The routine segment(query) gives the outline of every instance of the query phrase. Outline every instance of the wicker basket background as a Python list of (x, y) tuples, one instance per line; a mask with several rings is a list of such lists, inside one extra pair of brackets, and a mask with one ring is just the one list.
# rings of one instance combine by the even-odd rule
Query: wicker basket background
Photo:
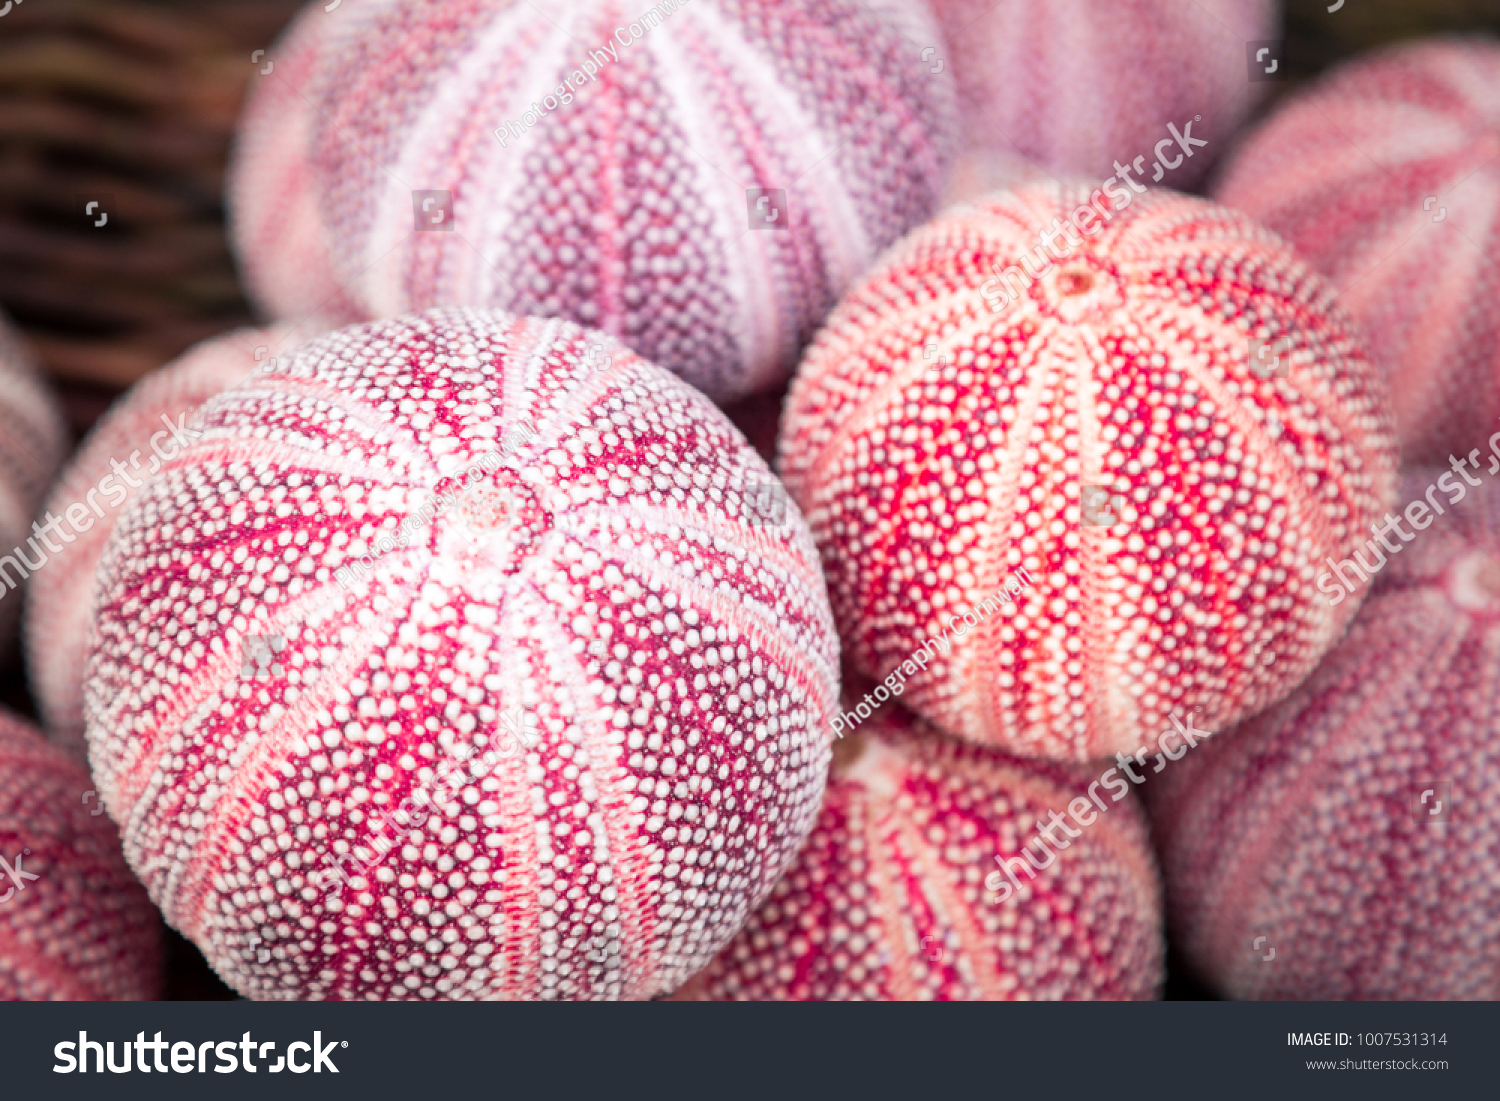
[[(268, 46), (297, 8), (297, 0), (22, 0), (0, 20), (0, 302), (29, 336), (52, 375), (80, 397), (95, 389), (102, 400), (194, 343), (249, 319), (224, 238), (221, 195), (228, 141), (244, 89), (258, 69), (250, 54)], [(70, 414), (81, 430), (103, 400), (75, 402)]]

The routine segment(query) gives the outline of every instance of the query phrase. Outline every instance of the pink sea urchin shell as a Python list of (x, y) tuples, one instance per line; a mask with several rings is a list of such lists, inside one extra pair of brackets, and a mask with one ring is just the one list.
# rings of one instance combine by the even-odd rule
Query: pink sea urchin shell
[(1441, 461), (1484, 444), (1500, 415), (1500, 314), (1493, 257), (1500, 242), (1500, 42), (1436, 40), (1394, 48), (1341, 67), (1277, 111), (1236, 153), (1216, 191), (1218, 200), (1246, 211), (1286, 238), (1341, 291), (1341, 302), (1362, 328), (1371, 356), (1389, 376), (1403, 456), (1407, 461)]
[(1192, 122), (1194, 138), (1211, 143), (1171, 172), (1170, 186), (1183, 187), (1196, 180), (1223, 147), (1266, 84), (1249, 81), (1246, 43), (1278, 37), (1275, 0), (949, 0), (935, 0), (934, 8), (947, 41), (947, 55), (958, 82), (965, 146), (1020, 158), (1054, 174), (1084, 174), (1095, 183), (1115, 174), (1114, 161), (1130, 164), (1139, 155), (1149, 174), (1157, 141), (1170, 138), (1167, 126)]
[[(502, 0), (442, 4), (383, 4), (328, 57), (314, 99), (314, 183), (340, 275), (357, 306), (372, 317), (435, 306), (469, 305), (568, 318), (612, 333), (651, 361), (671, 369), (717, 400), (728, 400), (782, 380), (838, 294), (898, 235), (929, 216), (939, 200), (956, 115), (951, 76), (921, 59), (922, 45), (938, 36), (920, 0), (666, 0), (642, 13), (610, 0), (565, 5)], [(282, 270), (297, 243), (263, 234), (243, 239), (248, 262)]]
[[(1434, 493), (1446, 515), (1425, 514), (1429, 526), (1389, 559), (1345, 638), (1308, 681), (1284, 702), (1194, 751), (1146, 789), (1166, 875), (1172, 927), (1189, 961), (1223, 992), (1239, 998), (1435, 1000), (1500, 997), (1495, 955), (1500, 933), (1500, 765), (1494, 656), (1500, 644), (1500, 490), (1492, 483), (1471, 489), (1455, 508), (1450, 491)], [(1444, 471), (1413, 469), (1404, 480), (1400, 502), (1420, 502)]]
[(80, 756), (84, 753), (82, 684), (87, 654), (94, 575), (110, 535), (126, 501), (162, 464), (152, 445), (170, 457), (191, 436), (193, 413), (209, 398), (261, 370), (273, 368), (277, 354), (289, 351), (290, 330), (283, 328), (241, 330), (199, 344), (168, 365), (141, 380), (102, 417), (52, 489), (41, 512), (44, 524), (56, 516), (64, 521), (48, 528), (62, 545), (33, 578), (27, 600), (25, 644), (31, 686), (50, 738)]
[(295, 322), (313, 316), (307, 337), (367, 317), (345, 293), (334, 269), (327, 231), (320, 214), (308, 148), (314, 124), (314, 99), (319, 61), (345, 23), (359, 20), (375, 1), (369, 0), (358, 9), (347, 9), (334, 21), (318, 2), (309, 6), (283, 33), (253, 80), (236, 129), (227, 174), (226, 204), (231, 238), (247, 293), (265, 317)]
[[(894, 1000), (1140, 999), (1154, 997), (1162, 979), (1161, 899), (1143, 815), (1132, 796), (1117, 804), (1103, 787), (1103, 814), (1084, 794), (1098, 774), (1083, 766), (1030, 761), (953, 741), (898, 710), (873, 719), (839, 744), (823, 810), (797, 861), (734, 941), (679, 996), (706, 999)], [(1003, 878), (995, 859), (1019, 859), (1024, 845), (1041, 868), (1011, 865), (1018, 892)], [(1053, 826), (1051, 848), (1033, 830), (1055, 810), (1074, 838)], [(1074, 799), (1081, 799), (1079, 827), (1065, 817)]]
[(102, 805), (86, 772), (24, 722), (0, 710), (0, 855), (16, 874), (0, 876), (0, 1000), (140, 1000), (155, 997), (159, 982), (160, 922), (143, 889), (125, 865), (114, 823), (100, 811)]
[[(10, 654), (22, 607), (21, 583), (36, 569), (26, 539), (32, 535), (31, 526), (36, 510), (65, 456), (68, 432), (55, 398), (43, 380), (29, 352), (4, 315), (0, 313), (0, 658)], [(22, 547), (22, 556), (17, 558), (16, 547)]]
[(253, 998), (644, 998), (676, 988), (725, 944), (783, 871), (814, 821), (829, 759), (829, 720), (837, 695), (837, 644), (810, 534), (790, 505), (780, 516), (761, 502), (770, 471), (703, 395), (604, 336), (570, 324), (474, 310), (439, 310), (342, 331), (310, 342), (276, 370), (211, 400), (200, 415), (204, 436), (149, 483), (119, 522), (100, 572), (96, 639), (84, 692), (91, 759), (132, 861), (170, 922), (196, 942), (225, 980)]
[[(1143, 193), (1122, 209), (1089, 189), (1047, 184), (1002, 194), (947, 214), (905, 239), (839, 306), (802, 363), (781, 427), (780, 468), (819, 542), (834, 610), (848, 654), (861, 671), (906, 682), (904, 701), (950, 732), (1029, 755), (1084, 759), (1151, 745), (1174, 715), (1201, 709), (1201, 726), (1212, 731), (1290, 692), (1342, 632), (1355, 601), (1333, 610), (1314, 590), (1315, 564), (1350, 553), (1386, 504), (1393, 484), (1394, 442), (1382, 388), (1321, 281), (1281, 241), (1237, 212), (1171, 192)], [(1082, 210), (1097, 211), (1065, 259), (1054, 263), (1038, 243), (1040, 231)], [(1010, 604), (994, 599), (1024, 568), (1035, 582)], [(995, 278), (1026, 252), (1039, 279)], [(1268, 354), (1252, 365), (1251, 340), (1263, 341)], [(922, 647), (926, 668), (907, 664)], [(1005, 286), (1020, 296), (1004, 306)]]

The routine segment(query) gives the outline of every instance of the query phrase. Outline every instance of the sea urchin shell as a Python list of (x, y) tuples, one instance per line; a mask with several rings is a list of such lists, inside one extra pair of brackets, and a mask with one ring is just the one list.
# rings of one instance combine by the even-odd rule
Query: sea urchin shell
[(36, 510), (66, 454), (67, 430), (54, 396), (43, 381), (28, 350), (4, 316), (0, 314), (0, 659), (10, 654), (22, 606), (20, 583), (41, 566), (27, 544)]
[[(1431, 497), (1448, 512), (1402, 510), (1427, 524), (1385, 565), (1347, 635), (1307, 682), (1281, 704), (1214, 739), (1146, 788), (1162, 857), (1173, 933), (1189, 961), (1222, 992), (1238, 998), (1439, 1000), (1500, 997), (1495, 952), (1500, 940), (1500, 752), (1496, 654), (1500, 649), (1500, 487), (1468, 488), (1464, 500), (1441, 490)], [(1401, 502), (1423, 502), (1444, 471), (1412, 469), (1404, 480)]]
[(273, 370), (208, 402), (198, 420), (204, 435), (148, 483), (119, 522), (99, 572), (95, 645), (85, 686), (87, 734), (99, 789), (124, 829), (126, 853), (170, 922), (195, 941), (226, 981), (255, 998), (644, 998), (673, 989), (709, 960), (771, 888), (814, 822), (829, 760), (828, 718), (837, 696), (837, 644), (811, 538), (796, 510), (763, 503), (774, 478), (725, 417), (700, 393), (606, 337), (571, 324), (482, 311), (435, 310), (314, 339)]
[(1284, 237), (1341, 291), (1341, 303), (1361, 327), (1371, 355), (1389, 377), (1403, 455), (1407, 461), (1439, 462), (1483, 443), (1500, 411), (1500, 314), (1493, 257), (1500, 243), (1500, 42), (1438, 40), (1400, 46), (1343, 66), (1282, 107), (1238, 149), (1216, 191), (1218, 201), (1244, 210)]
[(254, 78), (236, 128), (227, 172), (226, 205), (230, 235), (246, 292), (265, 317), (288, 321), (316, 318), (306, 336), (367, 318), (346, 293), (334, 269), (331, 246), (319, 206), (310, 148), (315, 118), (315, 86), (320, 74), (319, 62), (341, 28), (339, 24), (367, 18), (373, 4), (368, 0), (357, 12), (346, 8), (338, 21), (330, 20), (320, 3), (309, 4), (269, 51), (270, 59)]
[(1170, 136), (1166, 125), (1192, 122), (1195, 138), (1211, 142), (1198, 156), (1173, 170), (1171, 186), (1183, 187), (1197, 178), (1234, 131), (1266, 84), (1248, 80), (1246, 43), (1276, 38), (1275, 0), (954, 0), (933, 0), (958, 86), (966, 149), (1004, 155), (1056, 175), (1080, 174), (1099, 181), (1111, 175), (1117, 161), (1150, 171), (1155, 143)]
[[(435, 306), (479, 306), (574, 320), (612, 333), (649, 360), (674, 371), (718, 401), (741, 396), (781, 380), (837, 296), (885, 246), (932, 213), (939, 199), (956, 119), (951, 76), (922, 60), (920, 44), (938, 39), (921, 0), (664, 0), (641, 13), (611, 0), (572, 3), (475, 0), (456, 4), (383, 4), (323, 57), (313, 96), (313, 182), (340, 277), (360, 310), (379, 317)], [(296, 249), (295, 241), (260, 237), (246, 255), (258, 264), (258, 250)]]
[(176, 360), (140, 380), (99, 421), (50, 492), (41, 516), (48, 532), (62, 542), (49, 559), (44, 548), (32, 548), (47, 561), (31, 580), (26, 609), (24, 640), (31, 686), (51, 740), (81, 756), (84, 750), (82, 684), (88, 649), (94, 576), (109, 537), (128, 500), (193, 435), (192, 416), (206, 400), (260, 370), (275, 367), (275, 353), (284, 351), (290, 332), (277, 328), (240, 330), (198, 344)]
[(0, 711), (0, 859), (7, 865), (0, 873), (0, 1000), (140, 1000), (155, 997), (160, 977), (160, 922), (144, 891), (125, 864), (114, 823), (102, 813), (102, 804), (86, 772), (11, 713)]
[[(1286, 695), (1342, 633), (1355, 601), (1332, 609), (1313, 587), (1326, 555), (1345, 557), (1384, 508), (1394, 481), (1395, 448), (1383, 389), (1333, 303), (1334, 292), (1278, 239), (1240, 214), (1201, 200), (1158, 190), (1122, 202), (1095, 189), (1034, 184), (955, 209), (907, 238), (842, 301), (804, 360), (790, 395), (778, 449), (782, 473), (818, 539), (840, 635), (861, 672), (908, 682), (902, 700), (951, 733), (1025, 754), (1080, 759), (1133, 751), (1168, 727), (1172, 714), (1200, 711), (1204, 727), (1215, 730)], [(1003, 608), (996, 597), (1023, 568), (1035, 583)], [(923, 648), (923, 670), (908, 663)]]
[[(1084, 794), (1093, 776), (1085, 766), (1027, 760), (954, 741), (894, 708), (839, 743), (823, 810), (799, 858), (737, 938), (678, 997), (703, 999), (900, 1000), (1140, 999), (1154, 997), (1162, 979), (1161, 900), (1143, 813), (1127, 792), (1122, 803), (1102, 788), (1102, 811)], [(1052, 846), (1032, 832), (1047, 829)]]

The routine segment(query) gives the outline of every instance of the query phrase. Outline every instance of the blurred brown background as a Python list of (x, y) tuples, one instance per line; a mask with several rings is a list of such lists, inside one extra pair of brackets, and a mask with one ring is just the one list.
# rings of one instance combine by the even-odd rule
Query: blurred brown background
[[(82, 429), (116, 391), (199, 340), (249, 320), (225, 242), (221, 196), (229, 138), (243, 92), (260, 67), (251, 62), (251, 51), (267, 48), (298, 7), (296, 0), (25, 0), (0, 19), (0, 304), (22, 325), (52, 375), (67, 385), (75, 429)], [(96, 196), (102, 205), (86, 217), (85, 203)]]
[[(74, 431), (80, 436), (125, 386), (200, 340), (253, 320), (238, 287), (224, 232), (223, 180), (230, 135), (242, 96), (266, 59), (251, 60), (255, 50), (268, 50), (300, 4), (294, 0), (15, 0), (0, 21), (0, 304), (24, 329), (62, 393)], [(1500, 0), (1346, 0), (1336, 13), (1326, 9), (1338, 0), (1293, 0), (1283, 5), (1289, 79), (1274, 85), (1262, 113), (1279, 97), (1341, 59), (1387, 42), (1439, 33), (1500, 33)], [(167, 998), (233, 998), (189, 943), (172, 935)], [(0, 703), (34, 715), (18, 662), (0, 672)], [(742, 413), (774, 428), (775, 398), (753, 399)], [(1173, 969), (1168, 997), (1204, 996)], [(101, 203), (86, 216), (88, 201)]]

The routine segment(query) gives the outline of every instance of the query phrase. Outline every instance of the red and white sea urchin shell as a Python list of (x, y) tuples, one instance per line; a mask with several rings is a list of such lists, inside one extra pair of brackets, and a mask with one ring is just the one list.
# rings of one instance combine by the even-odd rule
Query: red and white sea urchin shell
[(1249, 213), (1284, 237), (1340, 290), (1342, 305), (1361, 326), (1371, 356), (1389, 377), (1404, 459), (1439, 462), (1485, 443), (1500, 412), (1500, 284), (1491, 258), (1500, 244), (1500, 44), (1492, 40), (1437, 40), (1400, 46), (1343, 66), (1279, 109), (1233, 156), (1215, 198)]
[(1167, 127), (1192, 122), (1192, 137), (1211, 143), (1172, 172), (1170, 185), (1183, 188), (1201, 176), (1249, 111), (1262, 84), (1248, 80), (1246, 43), (1277, 38), (1278, 14), (1273, 0), (944, 0), (935, 0), (934, 9), (947, 43), (946, 52), (958, 84), (965, 146), (1027, 161), (1050, 173), (1088, 176), (1097, 183), (1115, 173), (1115, 160), (1130, 166), (1138, 155), (1149, 175), (1157, 142), (1171, 137)]
[[(795, 863), (734, 941), (678, 997), (699, 999), (924, 1000), (1141, 999), (1155, 997), (1162, 979), (1161, 893), (1143, 814), (1132, 796), (1099, 812), (1084, 793), (1097, 774), (1082, 766), (1026, 760), (949, 739), (898, 708), (874, 718), (836, 746), (833, 772), (818, 823)], [(1069, 833), (1052, 827), (1053, 848), (1033, 832), (1051, 810), (1063, 817)], [(1034, 868), (1012, 864), (1015, 892), (997, 870), (996, 859), (1020, 858), (1024, 847)], [(1079, 810), (1083, 828), (1066, 819), (1070, 801), (1079, 798), (1089, 810)], [(1008, 897), (997, 903), (995, 890), (1004, 884)]]
[[(1500, 941), (1500, 749), (1495, 678), (1500, 641), (1500, 490), (1488, 482), (1454, 507), (1450, 491), (1433, 494), (1449, 514), (1427, 515), (1429, 527), (1387, 562), (1345, 638), (1304, 685), (1282, 703), (1196, 750), (1146, 789), (1167, 883), (1171, 925), (1188, 960), (1221, 991), (1240, 998), (1439, 1000), (1500, 997), (1495, 948)], [(1415, 469), (1404, 478), (1400, 502), (1417, 502), (1445, 471)]]
[(4, 315), (0, 313), (0, 658), (10, 655), (22, 607), (21, 584), (35, 568), (26, 543), (39, 504), (65, 458), (68, 431), (55, 397), (41, 376), (29, 351)]
[(0, 710), (0, 855), (16, 874), (0, 877), (0, 1000), (142, 1000), (156, 996), (160, 978), (160, 922), (143, 889), (127, 868), (114, 823), (100, 812), (101, 805), (86, 772), (17, 717)]
[[(1139, 195), (1124, 209), (1093, 192), (1111, 221), (1079, 219), (1094, 229), (1053, 272), (1030, 257), (1039, 279), (999, 313), (986, 307), (1001, 271), (1038, 243), (1038, 233), (1088, 200), (1088, 191), (1047, 184), (1002, 194), (948, 213), (906, 239), (839, 306), (804, 360), (790, 395), (778, 453), (784, 478), (815, 532), (843, 644), (860, 670), (886, 678), (929, 639), (927, 668), (904, 667), (905, 702), (953, 733), (1024, 754), (1083, 759), (1151, 745), (1177, 715), (1202, 707), (1200, 725), (1213, 730), (1285, 696), (1343, 631), (1354, 601), (1332, 610), (1312, 586), (1325, 555), (1347, 556), (1390, 497), (1396, 455), (1382, 388), (1332, 302), (1334, 292), (1281, 242), (1244, 216), (1201, 200), (1162, 191)], [(1006, 608), (989, 599), (1023, 566), (1035, 583)], [(1280, 353), (1251, 370), (1252, 338)]]
[[(260, 998), (647, 997), (673, 989), (712, 958), (774, 884), (814, 821), (829, 759), (828, 721), (837, 696), (837, 643), (810, 535), (793, 509), (777, 527), (755, 498), (770, 472), (708, 399), (608, 338), (567, 323), (451, 309), (362, 326), (312, 341), (274, 372), (211, 400), (200, 416), (204, 436), (159, 474), (122, 517), (102, 566), (86, 701), (91, 758), (110, 810), (124, 826), (127, 854), (167, 916), (238, 990)], [(421, 789), (437, 807), (388, 826), (376, 823)], [(448, 772), (449, 763), (490, 739), (509, 750)], [(608, 366), (586, 351), (602, 341)]]
[[(90, 433), (52, 489), (41, 512), (41, 522), (50, 523), (54, 515), (66, 522), (51, 529), (62, 545), (49, 558), (46, 548), (31, 547), (46, 561), (30, 583), (26, 610), (24, 639), (30, 683), (50, 739), (82, 757), (84, 753), (83, 678), (87, 657), (95, 573), (124, 504), (162, 464), (152, 445), (169, 457), (190, 433), (193, 414), (206, 400), (260, 370), (270, 368), (276, 355), (289, 351), (290, 327), (243, 329), (200, 343), (169, 364), (142, 379), (116, 402)], [(117, 461), (123, 473), (113, 471)]]
[[(956, 117), (951, 77), (921, 59), (922, 44), (938, 38), (920, 0), (666, 0), (645, 13), (612, 0), (561, 3), (467, 0), (462, 3), (385, 6), (331, 59), (316, 98), (314, 153), (321, 205), (342, 277), (360, 307), (372, 317), (435, 306), (470, 305), (567, 318), (605, 330), (720, 401), (784, 380), (802, 347), (844, 288), (889, 244), (936, 209)], [(413, 191), (447, 192), (451, 208), (436, 195), (418, 222)]]

